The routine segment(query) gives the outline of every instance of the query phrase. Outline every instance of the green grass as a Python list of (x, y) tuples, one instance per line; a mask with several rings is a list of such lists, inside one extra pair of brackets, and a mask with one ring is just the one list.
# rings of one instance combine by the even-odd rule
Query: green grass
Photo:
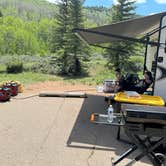
[(5, 65), (2, 65), (1, 63), (0, 68), (0, 82), (3, 81), (12, 80), (16, 81), (20, 81), (21, 83), (25, 85), (26, 84), (30, 84), (38, 82), (50, 81), (54, 81), (59, 80), (62, 78), (51, 75), (38, 73), (30, 72), (26, 72), (15, 74), (10, 74), (6, 73), (6, 69)]
[(62, 79), (69, 82), (70, 82), (74, 84), (80, 83), (84, 84), (93, 85), (97, 85), (102, 84), (105, 79), (112, 79), (116, 76), (114, 76), (114, 71), (112, 70), (110, 70), (105, 67), (106, 61), (102, 59), (103, 60), (99, 59), (101, 60), (97, 60), (89, 62), (88, 67), (89, 65), (89, 76), (83, 77), (67, 77)]
[[(17, 74), (7, 74), (5, 64), (4, 66), (2, 62), (0, 65), (0, 83), (1, 81), (12, 80), (16, 81), (15, 80), (19, 81), (24, 85), (31, 84), (39, 82), (52, 81), (63, 81), (67, 83), (75, 84), (79, 84), (96, 85), (101, 85), (105, 79), (114, 79), (115, 77), (113, 68), (112, 70), (105, 67), (107, 63), (108, 62), (104, 59), (98, 58), (100, 59), (94, 59), (90, 61), (87, 65), (89, 67), (88, 72), (89, 70), (89, 74), (88, 76), (76, 77), (63, 77), (52, 75), (39, 73), (31, 72), (25, 72)], [(138, 73), (140, 78), (142, 77), (142, 72), (140, 72)], [(26, 62), (24, 66), (28, 64)]]
[(25, 72), (17, 74), (7, 74), (6, 72), (6, 68), (5, 66), (1, 64), (0, 67), (0, 82), (2, 81), (11, 80), (15, 80), (19, 81), (23, 84), (25, 85), (39, 82), (50, 81), (61, 81), (68, 82), (72, 84), (76, 84), (80, 83), (82, 84), (93, 85), (102, 84), (103, 80), (107, 79), (111, 79), (115, 76), (114, 75), (112, 71), (110, 71), (104, 67), (105, 61), (98, 61), (94, 62), (94, 61), (90, 63), (89, 66), (91, 66), (89, 70), (89, 76), (79, 77), (63, 77), (52, 75), (38, 73), (30, 72)]
[(80, 77), (62, 77), (51, 75), (38, 73), (28, 72), (22, 72), (24, 73), (14, 74), (7, 74), (5, 73), (1, 74), (0, 81), (12, 80), (16, 81), (16, 80), (21, 82), (22, 84), (27, 85), (25, 84), (30, 84), (38, 82), (51, 81), (61, 81), (68, 82), (72, 84), (82, 83), (83, 84), (91, 85), (102, 84), (102, 81), (109, 78), (107, 73), (106, 73), (99, 75), (94, 76)]
[(22, 72), (24, 73), (14, 74), (7, 74), (5, 73), (1, 74), (0, 81), (12, 80), (17, 81), (15, 80), (19, 81), (24, 84), (31, 84), (37, 82), (52, 81), (60, 80), (61, 79), (55, 76), (48, 75), (39, 73), (27, 72)]

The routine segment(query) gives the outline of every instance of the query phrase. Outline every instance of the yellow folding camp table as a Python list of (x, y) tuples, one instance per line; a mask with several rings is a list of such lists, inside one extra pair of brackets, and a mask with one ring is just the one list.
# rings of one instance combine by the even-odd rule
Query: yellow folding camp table
[(163, 99), (159, 96), (154, 96), (141, 94), (137, 95), (133, 96), (135, 95), (128, 95), (128, 92), (120, 92), (116, 94), (114, 98), (114, 99), (116, 102), (125, 103), (138, 104), (143, 105), (158, 106), (165, 106), (165, 103)]

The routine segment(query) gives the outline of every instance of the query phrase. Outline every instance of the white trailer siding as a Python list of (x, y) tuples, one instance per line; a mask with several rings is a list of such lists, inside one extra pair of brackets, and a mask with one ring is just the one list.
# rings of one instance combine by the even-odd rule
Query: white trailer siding
[[(164, 59), (161, 61), (158, 60), (160, 59), (157, 59), (157, 67), (155, 80), (154, 89), (154, 95), (161, 96), (166, 102), (166, 54), (165, 50), (166, 44), (165, 45), (166, 41), (166, 27), (164, 28), (160, 31), (159, 39), (160, 43), (162, 43), (160, 47), (159, 46), (158, 54), (158, 58), (160, 58), (160, 57)], [(166, 16), (164, 16), (161, 21), (161, 27), (162, 27), (166, 26)]]

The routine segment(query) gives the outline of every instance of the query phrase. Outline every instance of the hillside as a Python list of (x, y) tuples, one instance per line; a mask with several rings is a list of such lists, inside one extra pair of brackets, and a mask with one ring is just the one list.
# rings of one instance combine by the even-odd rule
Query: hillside
[[(58, 9), (57, 5), (50, 3), (45, 0), (0, 0), (0, 9), (4, 16), (10, 15), (19, 17), (25, 20), (40, 20), (40, 19), (45, 17), (47, 18), (51, 18), (57, 13)], [(92, 26), (97, 26), (107, 24), (110, 22), (110, 10), (104, 7), (84, 7), (83, 10), (83, 12), (85, 23), (87, 27)]]
[(109, 24), (111, 20), (111, 14), (110, 9), (103, 7), (84, 7), (83, 12), (84, 15), (86, 19), (86, 21), (90, 23), (88, 26), (88, 27), (93, 26), (100, 26), (102, 25)]
[(4, 16), (9, 15), (13, 16), (17, 16), (23, 19), (36, 20), (46, 17), (49, 18), (53, 17), (54, 14), (57, 10), (57, 6), (44, 0), (1, 0), (0, 3), (0, 9), (2, 12)]

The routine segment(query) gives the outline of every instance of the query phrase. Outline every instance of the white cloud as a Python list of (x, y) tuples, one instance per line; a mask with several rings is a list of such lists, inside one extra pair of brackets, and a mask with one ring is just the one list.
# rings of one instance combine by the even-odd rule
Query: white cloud
[(118, 4), (117, 0), (113, 0), (113, 4), (117, 5)]
[[(136, 0), (136, 3), (146, 3), (146, 0)], [(117, 0), (113, 0), (113, 4), (116, 4), (114, 5), (118, 4), (118, 1)], [(158, 1), (166, 1), (166, 0), (155, 0)]]
[(136, 0), (137, 2), (135, 3), (146, 3), (146, 0)]
[(55, 3), (56, 4), (61, 2), (61, 0), (45, 0), (51, 3)]
[(47, 0), (48, 2), (53, 3), (58, 3), (62, 0)]
[(166, 0), (155, 0), (157, 3), (162, 4), (166, 4)]

